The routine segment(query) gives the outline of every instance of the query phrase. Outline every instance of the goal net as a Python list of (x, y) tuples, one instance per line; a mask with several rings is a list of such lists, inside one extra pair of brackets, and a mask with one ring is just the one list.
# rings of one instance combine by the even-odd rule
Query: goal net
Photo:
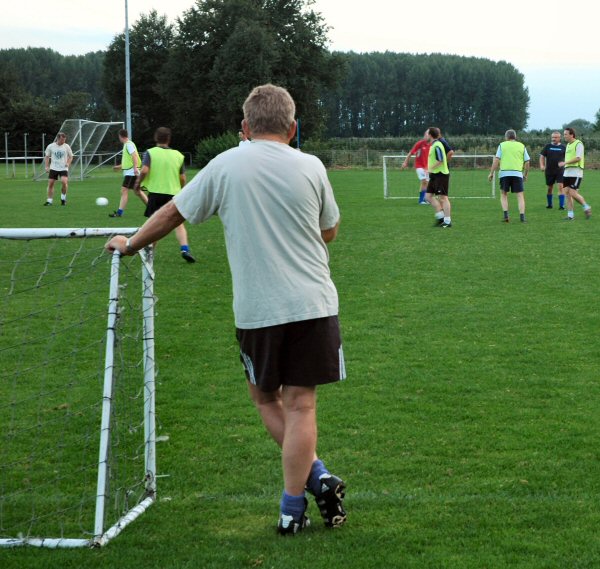
[[(449, 195), (451, 199), (458, 198), (495, 198), (496, 192), (496, 179), (495, 172), (491, 182), (488, 181), (488, 175), (493, 161), (494, 155), (461, 155), (453, 154), (450, 163), (450, 180)], [(419, 199), (420, 182), (412, 165), (401, 171), (401, 167), (407, 155), (387, 155), (383, 158), (383, 191), (385, 199)]]
[[(104, 545), (153, 503), (156, 491), (154, 389), (154, 305), (152, 255), (149, 249), (132, 258), (103, 253), (103, 244), (115, 228), (105, 229), (0, 229), (0, 416), (0, 546), (80, 547)], [(124, 234), (134, 234), (135, 228), (116, 230)]]
[[(69, 171), (69, 179), (74, 180), (82, 180), (90, 175), (92, 171), (111, 161), (120, 154), (121, 150), (118, 142), (118, 131), (124, 128), (124, 122), (99, 122), (80, 119), (67, 119), (63, 123), (59, 132), (64, 132), (67, 136), (67, 141), (73, 152), (73, 159)], [(44, 176), (43, 170), (38, 177)], [(116, 146), (119, 146), (118, 150), (114, 151)]]

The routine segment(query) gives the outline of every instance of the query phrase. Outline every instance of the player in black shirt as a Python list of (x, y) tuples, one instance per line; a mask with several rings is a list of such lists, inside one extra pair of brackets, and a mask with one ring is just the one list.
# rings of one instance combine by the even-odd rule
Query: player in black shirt
[(556, 131), (551, 134), (551, 143), (545, 145), (540, 154), (539, 164), (541, 170), (545, 172), (545, 176), (547, 187), (547, 209), (553, 209), (553, 186), (557, 182), (559, 190), (559, 210), (565, 210), (565, 195), (563, 187), (563, 174), (564, 168), (559, 167), (559, 162), (564, 161), (566, 148), (561, 142), (561, 134)]

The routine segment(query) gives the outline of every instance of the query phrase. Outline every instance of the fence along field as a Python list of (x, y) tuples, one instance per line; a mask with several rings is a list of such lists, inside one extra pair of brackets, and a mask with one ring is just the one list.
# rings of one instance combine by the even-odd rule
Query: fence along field
[[(559, 210), (546, 210), (544, 177), (533, 170), (526, 188), (528, 224), (502, 224), (499, 200), (455, 200), (451, 233), (434, 229), (431, 209), (417, 205), (417, 180), (414, 200), (382, 200), (382, 171), (341, 170), (329, 172), (343, 216), (339, 236), (330, 246), (332, 274), (340, 293), (341, 319), (349, 377), (344, 384), (320, 391), (320, 452), (348, 481), (348, 525), (338, 532), (327, 532), (318, 523), (297, 540), (278, 540), (274, 534), (280, 467), (274, 444), (268, 440), (245, 391), (232, 326), (230, 282), (219, 221), (190, 227), (190, 240), (200, 260), (193, 269), (180, 262), (174, 237), (165, 238), (156, 251), (158, 407), (159, 432), (169, 440), (158, 445), (158, 503), (101, 552), (14, 550), (1, 552), (3, 567), (89, 566), (102, 567), (138, 563), (150, 567), (322, 566), (360, 568), (382, 566), (488, 568), (593, 567), (600, 563), (597, 529), (600, 519), (596, 448), (600, 433), (597, 331), (597, 283), (600, 279), (599, 217), (585, 221), (578, 210), (575, 223), (562, 223)], [(45, 185), (23, 180), (0, 180), (0, 226), (95, 225), (106, 222), (107, 209), (92, 205), (98, 194), (118, 200), (120, 177), (74, 182), (68, 208), (42, 208)], [(600, 175), (586, 170), (582, 191), (594, 209)], [(142, 223), (141, 206), (130, 204), (127, 225)]]

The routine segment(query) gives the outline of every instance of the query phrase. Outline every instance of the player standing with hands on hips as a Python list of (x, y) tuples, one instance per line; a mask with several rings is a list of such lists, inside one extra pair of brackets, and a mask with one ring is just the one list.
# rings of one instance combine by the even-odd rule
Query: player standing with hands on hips
[(582, 205), (586, 219), (591, 218), (591, 208), (579, 192), (583, 176), (584, 165), (585, 161), (584, 156), (584, 146), (582, 142), (576, 138), (575, 130), (568, 126), (564, 131), (564, 138), (567, 143), (564, 162), (560, 162), (559, 165), (564, 168), (563, 184), (567, 194), (567, 221), (572, 221), (574, 218), (574, 200)]
[(61, 205), (66, 207), (66, 202), (68, 187), (68, 170), (73, 159), (73, 153), (71, 147), (66, 143), (67, 135), (63, 132), (58, 132), (55, 142), (48, 145), (45, 151), (45, 169), (49, 174), (49, 178), (47, 190), (47, 199), (43, 206), (52, 206), (53, 203), (54, 189), (55, 182), (60, 178), (62, 184), (61, 193)]
[(268, 432), (281, 448), (284, 485), (277, 528), (280, 535), (294, 534), (307, 527), (305, 488), (313, 495), (327, 527), (338, 527), (347, 520), (342, 501), (345, 493), (345, 482), (330, 473), (317, 455), (316, 385), (336, 382), (346, 377), (338, 318), (338, 295), (330, 276), (327, 244), (337, 236), (340, 214), (324, 166), (317, 158), (298, 151), (288, 145), (296, 134), (295, 105), (289, 93), (283, 88), (268, 84), (254, 88), (244, 103), (243, 133), (254, 142), (230, 149), (215, 158), (171, 201), (154, 214), (133, 237), (116, 236), (107, 243), (107, 249), (129, 255), (162, 237), (185, 220), (199, 224), (218, 214), (223, 224), (233, 286), (233, 307), (241, 360), (245, 370), (249, 392)]

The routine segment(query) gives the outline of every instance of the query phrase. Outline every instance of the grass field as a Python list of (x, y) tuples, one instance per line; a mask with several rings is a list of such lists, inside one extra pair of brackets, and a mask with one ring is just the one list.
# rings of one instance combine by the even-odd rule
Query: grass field
[[(234, 336), (230, 279), (219, 220), (190, 228), (191, 247), (200, 262), (189, 266), (179, 258), (174, 235), (159, 245), (156, 258), (158, 402), (159, 434), (170, 438), (158, 448), (158, 503), (103, 550), (0, 550), (2, 569), (143, 567), (160, 569), (233, 568), (470, 568), (585, 569), (600, 567), (600, 449), (600, 402), (597, 293), (600, 274), (600, 172), (587, 172), (581, 190), (597, 213), (587, 222), (578, 208), (575, 222), (563, 223), (564, 212), (545, 209), (545, 188), (540, 172), (532, 172), (526, 193), (529, 224), (518, 224), (515, 199), (510, 199), (514, 222), (502, 224), (499, 199), (454, 200), (452, 229), (434, 229), (431, 209), (410, 200), (383, 200), (381, 171), (332, 171), (330, 175), (343, 216), (338, 239), (330, 245), (332, 275), (339, 291), (348, 381), (319, 390), (320, 453), (330, 468), (348, 481), (347, 526), (330, 532), (321, 525), (314, 503), (308, 508), (314, 526), (296, 538), (282, 539), (274, 534), (282, 479), (278, 451), (266, 435), (246, 394)], [(44, 208), (45, 183), (0, 179), (1, 227), (134, 226), (142, 223), (141, 204), (132, 198), (126, 218), (114, 221), (93, 200), (104, 195), (117, 206), (119, 178), (115, 175), (71, 184), (69, 207)]]

